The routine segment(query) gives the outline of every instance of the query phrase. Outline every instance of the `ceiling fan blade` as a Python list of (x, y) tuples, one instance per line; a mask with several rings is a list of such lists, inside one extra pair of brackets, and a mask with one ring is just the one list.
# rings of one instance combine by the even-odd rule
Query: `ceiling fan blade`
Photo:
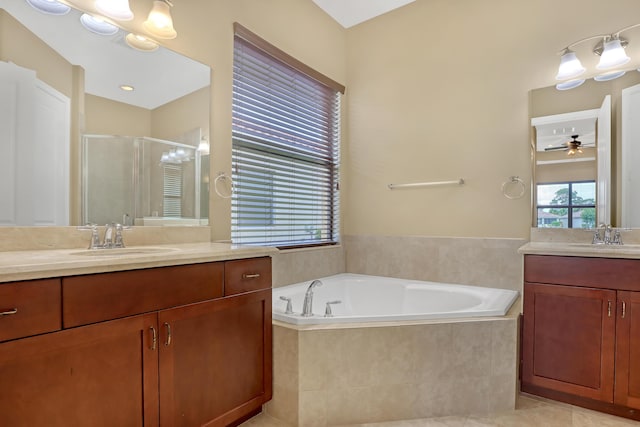
[(560, 146), (556, 147), (547, 147), (543, 150), (546, 151), (553, 151), (566, 150), (569, 148), (566, 146)]

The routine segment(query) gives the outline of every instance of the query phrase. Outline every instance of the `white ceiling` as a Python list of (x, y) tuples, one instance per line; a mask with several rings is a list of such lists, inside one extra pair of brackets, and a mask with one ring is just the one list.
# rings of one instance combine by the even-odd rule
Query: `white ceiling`
[(413, 2), (414, 0), (312, 0), (322, 9), (345, 28), (348, 28)]

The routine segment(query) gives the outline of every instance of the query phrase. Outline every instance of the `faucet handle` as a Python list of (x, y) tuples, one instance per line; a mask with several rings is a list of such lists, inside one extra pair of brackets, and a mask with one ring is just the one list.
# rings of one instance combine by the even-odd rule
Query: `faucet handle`
[(286, 314), (288, 315), (293, 313), (291, 300), (292, 299), (284, 296), (280, 296), (280, 299), (287, 302), (285, 313)]
[(114, 249), (115, 248), (124, 248), (125, 246), (123, 238), (122, 231), (124, 227), (120, 224), (115, 224), (115, 236), (113, 244)]
[(101, 247), (100, 237), (98, 232), (97, 225), (93, 224), (90, 229), (91, 229), (91, 233), (90, 244), (88, 249), (97, 249)]
[(623, 245), (622, 239), (620, 230), (615, 229), (617, 230), (614, 231), (614, 235), (612, 239), (611, 244), (619, 245)]
[(333, 317), (332, 308), (331, 310), (331, 305), (335, 304), (339, 304), (343, 301), (337, 300), (333, 301), (330, 301), (326, 303), (325, 317)]

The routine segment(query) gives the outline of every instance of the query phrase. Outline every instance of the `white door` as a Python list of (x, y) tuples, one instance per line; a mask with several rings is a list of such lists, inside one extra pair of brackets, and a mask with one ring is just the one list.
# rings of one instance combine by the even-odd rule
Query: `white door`
[(596, 199), (597, 203), (597, 214), (596, 212), (597, 223), (611, 224), (611, 96), (607, 94), (598, 113), (597, 124), (597, 195)]
[(622, 139), (621, 158), (622, 162), (621, 179), (622, 190), (621, 195), (622, 203), (621, 222), (621, 226), (632, 228), (640, 227), (640, 170), (638, 166), (640, 163), (640, 85), (636, 85), (622, 90)]
[(37, 79), (34, 71), (0, 61), (0, 149), (3, 154), (0, 159), (0, 225), (30, 226), (35, 225), (69, 225), (69, 156), (70, 134), (70, 99)]

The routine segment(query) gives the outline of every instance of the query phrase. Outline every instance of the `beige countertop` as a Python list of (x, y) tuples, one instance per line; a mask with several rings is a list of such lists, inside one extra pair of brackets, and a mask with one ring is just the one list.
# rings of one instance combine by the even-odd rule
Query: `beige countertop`
[(640, 259), (640, 245), (635, 244), (631, 245), (596, 245), (588, 243), (562, 242), (550, 242), (529, 242), (518, 249), (519, 254), (548, 255), (569, 256), (590, 257), (613, 258)]
[(30, 250), (0, 252), (0, 282), (4, 282), (76, 275), (157, 267), (266, 256), (277, 254), (277, 249), (270, 247), (236, 246), (228, 243), (210, 243), (189, 243), (143, 246), (131, 246), (121, 249), (100, 249), (96, 250), (76, 249)]

